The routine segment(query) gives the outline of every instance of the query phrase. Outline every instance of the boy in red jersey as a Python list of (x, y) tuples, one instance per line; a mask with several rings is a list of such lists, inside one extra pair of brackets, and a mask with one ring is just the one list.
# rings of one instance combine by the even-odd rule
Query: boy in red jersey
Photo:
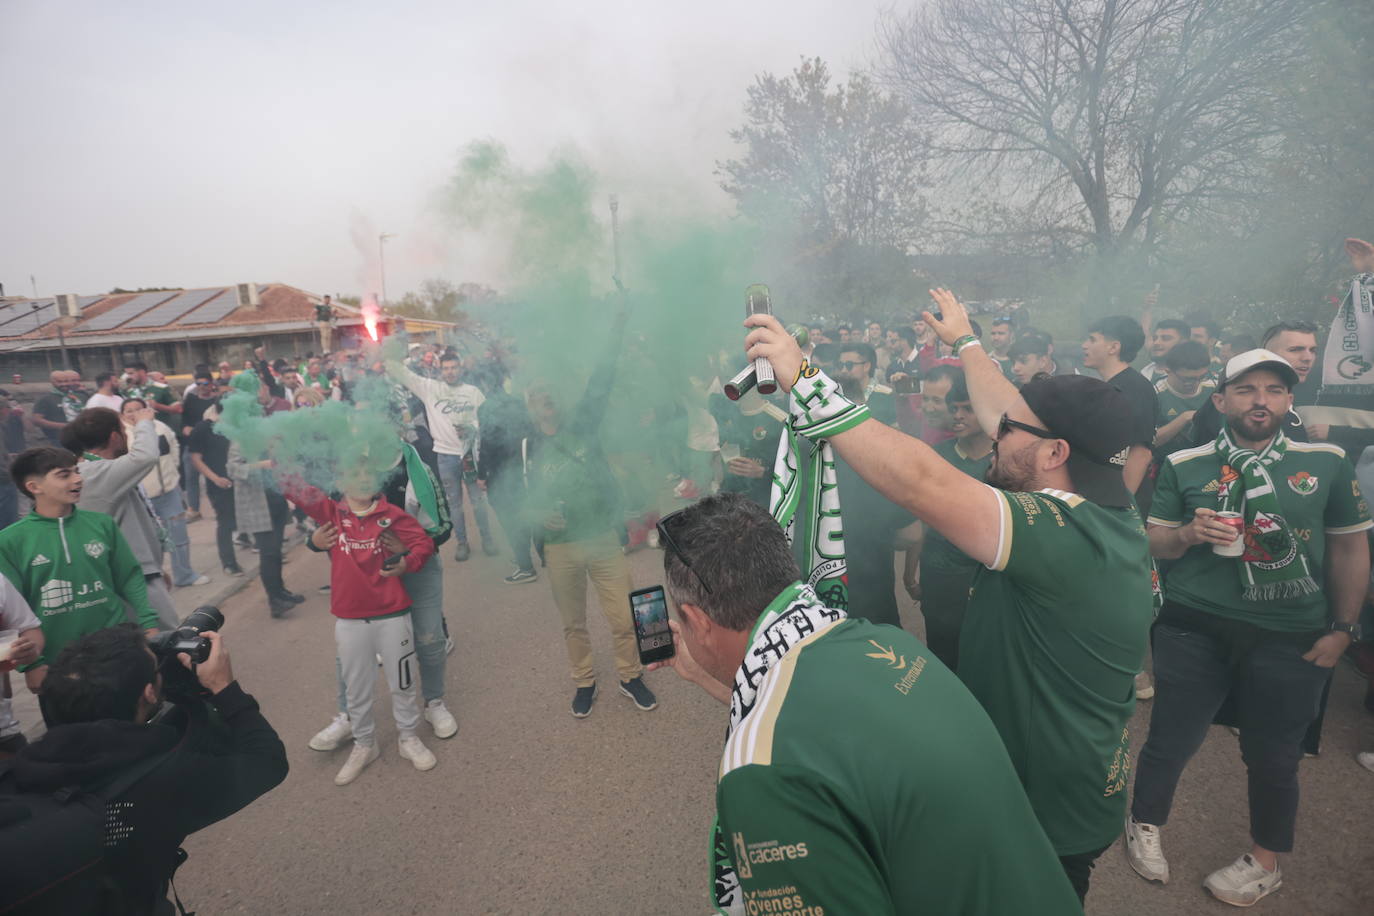
[[(300, 484), (287, 487), (287, 498), (320, 524), (334, 524), (340, 535), (331, 550), (331, 613), (336, 617), (335, 630), (338, 657), (355, 747), (334, 781), (345, 786), (379, 756), (374, 734), (373, 703), (376, 657), (380, 656), (392, 697), (393, 713), (400, 734), (399, 753), (421, 771), (435, 767), (436, 759), (415, 734), (421, 713), (417, 700), (413, 671), (414, 647), (409, 598), (399, 577), (422, 567), (434, 551), (434, 543), (415, 519), (382, 497), (371, 474), (361, 469), (346, 474), (343, 484), (344, 499), (334, 502), (318, 489)], [(390, 530), (401, 540), (406, 552), (389, 556), (381, 543), (381, 534)]]

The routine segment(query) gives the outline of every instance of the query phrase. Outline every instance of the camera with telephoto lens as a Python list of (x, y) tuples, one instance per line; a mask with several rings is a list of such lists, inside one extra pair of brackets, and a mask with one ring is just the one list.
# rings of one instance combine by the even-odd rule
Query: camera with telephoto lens
[(148, 639), (148, 645), (158, 659), (158, 670), (162, 673), (164, 694), (173, 701), (184, 701), (201, 697), (206, 694), (192, 671), (181, 664), (177, 655), (184, 653), (189, 656), (193, 664), (203, 663), (208, 659), (212, 649), (211, 642), (201, 633), (219, 630), (224, 622), (223, 614), (214, 606), (201, 606), (190, 614), (173, 630), (159, 632)]

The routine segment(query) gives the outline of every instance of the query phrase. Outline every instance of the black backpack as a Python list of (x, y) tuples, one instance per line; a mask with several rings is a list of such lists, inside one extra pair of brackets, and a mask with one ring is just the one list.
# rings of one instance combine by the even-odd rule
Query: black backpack
[(16, 786), (11, 760), (0, 762), (0, 859), (6, 876), (0, 883), (0, 914), (30, 916), (41, 914), (119, 914), (130, 912), (127, 901), (108, 869), (104, 855), (106, 807), (169, 757), (171, 752), (151, 756), (96, 787), (85, 789), (75, 786), (44, 793), (23, 792)]

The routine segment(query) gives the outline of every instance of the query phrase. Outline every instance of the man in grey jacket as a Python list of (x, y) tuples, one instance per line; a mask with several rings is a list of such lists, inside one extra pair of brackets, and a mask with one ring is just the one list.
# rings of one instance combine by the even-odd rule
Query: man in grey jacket
[(146, 407), (136, 413), (132, 440), (126, 438), (123, 424), (118, 413), (108, 408), (97, 407), (83, 410), (61, 430), (61, 443), (79, 457), (83, 484), (78, 506), (83, 509), (107, 514), (113, 517), (142, 567), (147, 586), (148, 602), (157, 613), (161, 625), (168, 628), (176, 627), (178, 616), (162, 574), (164, 552), (161, 528), (147, 500), (139, 489), (139, 483), (156, 464), (159, 456), (159, 440), (153, 424), (153, 411)]

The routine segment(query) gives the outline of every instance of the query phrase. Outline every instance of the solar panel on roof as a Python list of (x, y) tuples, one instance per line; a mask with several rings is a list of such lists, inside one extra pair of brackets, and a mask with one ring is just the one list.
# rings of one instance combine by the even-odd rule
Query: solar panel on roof
[(126, 322), (159, 304), (175, 296), (180, 295), (180, 291), (160, 291), (140, 294), (128, 301), (98, 316), (83, 323), (77, 330), (84, 331), (95, 331), (112, 329)]
[(87, 307), (108, 297), (102, 294), (103, 295), (82, 296), (78, 297), (79, 308), (83, 310)]
[(224, 290), (221, 288), (212, 288), (214, 289), (190, 291), (183, 293), (145, 313), (127, 324), (126, 328), (145, 328), (160, 327), (172, 323)]
[(221, 295), (213, 299), (182, 320), (182, 325), (212, 323), (220, 320), (238, 308), (239, 304), (236, 289), (230, 288), (223, 291)]
[[(25, 300), (14, 304), (13, 309), (0, 315), (0, 327), (5, 327), (5, 333), (11, 335), (23, 334), (34, 328), (36, 320), (39, 324), (52, 319), (43, 317), (44, 309), (51, 309), (55, 301), (49, 299), (45, 300)], [(36, 318), (33, 306), (36, 302), (39, 306), (38, 314)]]
[(0, 319), (0, 333), (11, 336), (17, 336), (25, 334), (54, 320), (57, 316), (56, 306), (49, 300), (35, 312), (31, 307), (20, 314), (10, 317)]

